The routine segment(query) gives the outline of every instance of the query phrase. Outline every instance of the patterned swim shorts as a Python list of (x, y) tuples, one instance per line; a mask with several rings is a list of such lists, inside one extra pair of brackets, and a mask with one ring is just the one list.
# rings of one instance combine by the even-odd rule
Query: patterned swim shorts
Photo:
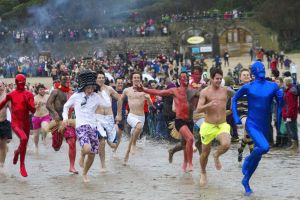
[(91, 146), (91, 152), (97, 154), (98, 152), (99, 146), (99, 142), (98, 137), (96, 133), (96, 128), (93, 128), (89, 125), (83, 125), (77, 128), (76, 129), (76, 134), (81, 147), (83, 147), (84, 144), (90, 144)]

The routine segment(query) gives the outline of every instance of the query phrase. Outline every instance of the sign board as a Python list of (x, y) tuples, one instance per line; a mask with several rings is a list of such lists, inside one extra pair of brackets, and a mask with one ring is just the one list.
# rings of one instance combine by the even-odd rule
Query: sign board
[(205, 53), (212, 52), (212, 46), (211, 45), (208, 45), (204, 46), (200, 46), (200, 51), (201, 53)]

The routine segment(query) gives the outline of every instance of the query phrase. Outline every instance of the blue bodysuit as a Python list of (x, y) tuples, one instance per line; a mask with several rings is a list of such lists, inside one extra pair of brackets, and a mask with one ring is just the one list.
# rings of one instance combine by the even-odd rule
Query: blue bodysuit
[(242, 171), (244, 175), (242, 182), (245, 189), (245, 195), (250, 195), (252, 191), (249, 184), (250, 179), (256, 169), (263, 154), (267, 153), (269, 150), (269, 144), (266, 138), (270, 138), (267, 136), (271, 133), (270, 126), (271, 123), (270, 118), (272, 101), (275, 96), (277, 103), (277, 121), (280, 125), (281, 117), (281, 111), (283, 104), (283, 92), (279, 88), (279, 87), (276, 83), (265, 80), (265, 69), (263, 63), (257, 61), (251, 65), (251, 73), (255, 76), (255, 80), (245, 85), (238, 90), (235, 94), (232, 99), (232, 109), (234, 120), (236, 124), (241, 124), (240, 118), (238, 114), (237, 106), (237, 102), (243, 95), (247, 95), (248, 101), (248, 113), (246, 123), (246, 129), (248, 133), (254, 142), (255, 146), (251, 154), (247, 157), (246, 157), (242, 167)]

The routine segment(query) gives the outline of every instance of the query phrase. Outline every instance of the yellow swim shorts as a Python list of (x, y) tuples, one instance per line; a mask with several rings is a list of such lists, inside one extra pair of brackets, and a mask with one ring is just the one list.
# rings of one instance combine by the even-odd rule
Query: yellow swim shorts
[(222, 133), (226, 133), (230, 134), (230, 125), (225, 122), (220, 124), (212, 124), (205, 122), (203, 122), (200, 128), (200, 134), (202, 143), (206, 145), (210, 143), (210, 142), (216, 138)]

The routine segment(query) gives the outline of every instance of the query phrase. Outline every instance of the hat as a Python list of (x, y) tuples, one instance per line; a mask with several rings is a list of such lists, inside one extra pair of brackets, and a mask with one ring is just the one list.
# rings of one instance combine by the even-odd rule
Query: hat
[(169, 83), (167, 86), (167, 89), (173, 88), (177, 86), (173, 83)]
[(91, 85), (95, 85), (96, 87), (97, 83), (96, 85), (96, 80), (97, 76), (95, 72), (92, 71), (87, 69), (88, 70), (85, 70), (81, 71), (78, 77), (78, 82), (79, 86), (78, 87), (78, 91), (81, 92), (83, 91), (84, 87)]

